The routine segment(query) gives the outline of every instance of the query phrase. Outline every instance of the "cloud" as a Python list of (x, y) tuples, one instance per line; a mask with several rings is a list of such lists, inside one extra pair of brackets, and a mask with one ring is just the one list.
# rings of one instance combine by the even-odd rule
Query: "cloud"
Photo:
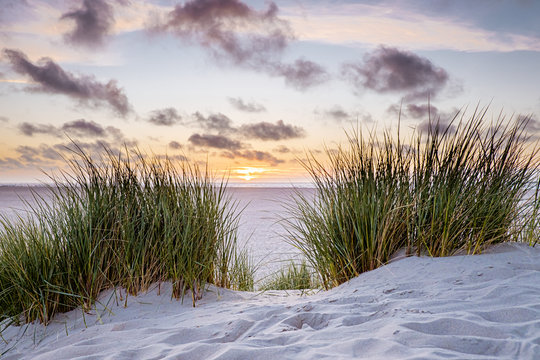
[(103, 0), (83, 0), (81, 8), (66, 13), (61, 16), (61, 20), (73, 20), (75, 24), (73, 30), (65, 34), (65, 40), (71, 44), (92, 47), (103, 45), (106, 37), (110, 32), (114, 24), (114, 16), (112, 6)]
[(206, 117), (197, 111), (193, 116), (195, 119), (195, 123), (200, 126), (204, 129), (210, 131), (216, 131), (220, 134), (234, 132), (237, 130), (232, 126), (232, 120), (224, 114), (219, 113), (210, 115)]
[(172, 108), (166, 108), (164, 109), (156, 110), (152, 112), (150, 116), (147, 120), (149, 122), (159, 126), (172, 126), (177, 124), (181, 122), (182, 118), (178, 113), (176, 109)]
[(241, 151), (228, 151), (221, 153), (221, 156), (226, 158), (233, 159), (241, 158), (253, 161), (258, 161), (265, 162), (269, 164), (274, 166), (284, 162), (284, 160), (279, 159), (274, 156), (268, 152), (253, 150), (245, 150)]
[(5, 123), (9, 122), (9, 118), (4, 116), (0, 116), (0, 123)]
[(65, 123), (60, 129), (65, 132), (69, 135), (73, 135), (79, 137), (104, 137), (106, 134), (105, 129), (100, 125), (92, 121), (88, 121), (84, 119), (80, 119)]
[(109, 137), (117, 143), (133, 143), (126, 140), (121, 130), (113, 126), (109, 126), (105, 128), (99, 124), (93, 121), (88, 121), (84, 119), (79, 119), (73, 121), (67, 122), (58, 127), (50, 124), (35, 124), (24, 122), (18, 125), (18, 128), (21, 133), (27, 136), (42, 135), (44, 134), (56, 137), (61, 137), (65, 134), (73, 138), (104, 138)]
[(330, 109), (323, 111), (323, 115), (332, 119), (338, 122), (344, 121), (353, 118), (353, 115), (347, 112), (342, 108), (341, 107), (336, 105)]
[(287, 124), (285, 124), (281, 119), (274, 124), (267, 122), (261, 122), (253, 124), (243, 125), (238, 129), (240, 133), (249, 138), (253, 138), (267, 141), (268, 140), (281, 140), (304, 137), (306, 132), (303, 128)]
[(33, 136), (36, 134), (45, 134), (55, 136), (59, 136), (57, 128), (52, 125), (38, 124), (33, 124), (28, 122), (24, 122), (20, 124), (19, 123), (18, 128), (21, 133), (27, 136)]
[(266, 162), (274, 166), (284, 162), (283, 160), (277, 158), (271, 154), (267, 152), (260, 151), (254, 150), (245, 150), (243, 151), (235, 151), (233, 154), (234, 157), (238, 157), (243, 158), (249, 160), (254, 160)]
[(275, 153), (276, 152), (284, 154), (285, 153), (290, 153), (291, 151), (291, 149), (284, 145), (281, 145), (274, 149)]
[(438, 110), (435, 106), (426, 104), (421, 105), (411, 104), (406, 105), (406, 112), (408, 116), (417, 119), (427, 117), (435, 120), (438, 116)]
[(196, 133), (190, 136), (188, 140), (191, 144), (196, 146), (203, 147), (207, 147), (221, 149), (225, 149), (233, 151), (241, 149), (242, 145), (239, 141), (231, 139), (225, 136), (221, 135), (217, 135), (203, 134), (201, 135)]
[(402, 93), (407, 101), (418, 99), (425, 99), (430, 96), (434, 98), (448, 82), (449, 76), (445, 70), (436, 66), (427, 59), (410, 52), (400, 50), (396, 48), (382, 46), (372, 52), (365, 55), (363, 62), (345, 64), (342, 69), (342, 73), (358, 90), (369, 89), (379, 93)]
[(429, 133), (431, 132), (438, 133), (447, 132), (452, 133), (456, 131), (456, 126), (451, 123), (451, 119), (442, 119), (438, 118), (436, 121), (427, 119), (423, 121), (416, 126), (416, 130), (420, 133), (424, 133), (425, 132)]
[(539, 137), (540, 139), (540, 122), (537, 117), (533, 115), (529, 115), (527, 116), (523, 115), (519, 115), (517, 118), (517, 122), (519, 123), (524, 122), (524, 126), (523, 128), (526, 134), (531, 137), (531, 140), (538, 140)]
[(178, 142), (176, 141), (170, 141), (168, 145), (170, 148), (175, 150), (182, 149), (183, 146)]
[(266, 112), (266, 108), (262, 105), (254, 102), (246, 103), (240, 98), (233, 98), (229, 97), (228, 99), (232, 106), (241, 111), (252, 113)]
[(309, 87), (323, 83), (329, 79), (329, 75), (323, 67), (309, 60), (299, 59), (291, 64), (280, 62), (279, 57), (295, 37), (288, 23), (277, 16), (279, 7), (271, 1), (265, 11), (257, 11), (240, 0), (192, 0), (178, 5), (163, 18), (156, 17), (150, 27), (151, 32), (158, 33), (171, 33), (188, 43), (195, 43), (207, 49), (217, 61), (225, 61), (231, 64), (262, 72), (272, 76), (284, 77), (286, 84), (303, 91)]
[(282, 51), (293, 36), (286, 22), (278, 19), (277, 14), (278, 8), (273, 2), (269, 3), (267, 11), (257, 11), (238, 0), (193, 0), (176, 5), (174, 9), (168, 13), (165, 19), (155, 19), (151, 30), (159, 32), (170, 32), (182, 39), (189, 42), (194, 42), (208, 48), (217, 58), (225, 58), (237, 64), (243, 64), (251, 62), (259, 62), (266, 57)]
[(4, 49), (3, 54), (11, 64), (14, 71), (21, 74), (29, 77), (36, 83), (27, 88), (31, 91), (53, 94), (62, 94), (77, 99), (82, 104), (88, 106), (99, 106), (106, 105), (120, 115), (125, 117), (130, 111), (131, 107), (126, 96), (121, 88), (118, 87), (115, 80), (111, 80), (107, 83), (101, 83), (95, 80), (94, 76), (82, 75), (78, 76), (64, 70), (49, 58), (41, 58), (36, 65), (29, 61), (25, 54), (18, 50)]
[(277, 63), (270, 63), (266, 65), (270, 73), (273, 74), (284, 77), (286, 84), (299, 90), (303, 90), (327, 82), (330, 78), (328, 72), (320, 65), (311, 61), (302, 58), (296, 60), (293, 64)]
[(1, 157), (0, 160), (0, 168), (5, 169), (20, 169), (24, 167), (24, 165), (19, 161), (13, 158), (9, 157), (2, 159)]
[(16, 159), (20, 164), (35, 165), (41, 166), (44, 165), (49, 165), (53, 162), (57, 160), (62, 160), (62, 153), (66, 149), (56, 145), (52, 146), (44, 144), (41, 144), (37, 146), (18, 146), (15, 150), (18, 154), (18, 159)]

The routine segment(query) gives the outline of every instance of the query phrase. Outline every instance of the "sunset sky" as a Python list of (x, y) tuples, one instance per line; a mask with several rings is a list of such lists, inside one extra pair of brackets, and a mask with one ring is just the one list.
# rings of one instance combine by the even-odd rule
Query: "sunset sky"
[(530, 131), (540, 130), (540, 0), (435, 0), (331, 1), (149, 0), (0, 0), (0, 183), (31, 182), (44, 178), (39, 169), (49, 171), (59, 166), (71, 139), (91, 153), (104, 144), (112, 148), (137, 147), (142, 151), (195, 162), (208, 162), (215, 172), (230, 171), (232, 181), (292, 182), (305, 180), (299, 161), (307, 151), (334, 147), (346, 139), (344, 131), (356, 126), (377, 132), (396, 128), (401, 107), (401, 127), (407, 131), (422, 130), (428, 122), (428, 97), (432, 105), (431, 115), (446, 121), (460, 109), (490, 105), (490, 116), (497, 117), (501, 111), (509, 116), (531, 115)]

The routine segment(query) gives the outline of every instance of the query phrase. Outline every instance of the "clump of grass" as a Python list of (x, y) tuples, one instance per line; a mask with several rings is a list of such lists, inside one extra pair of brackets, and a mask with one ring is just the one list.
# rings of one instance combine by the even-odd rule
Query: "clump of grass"
[(320, 284), (313, 271), (308, 265), (306, 261), (302, 261), (299, 265), (292, 261), (291, 261), (289, 265), (281, 269), (261, 286), (261, 291), (276, 290), (300, 290), (320, 288)]
[(207, 282), (224, 287), (231, 287), (231, 268), (236, 266), (236, 233), (238, 218), (235, 205), (225, 191), (226, 182), (214, 182), (208, 172), (186, 163), (177, 166), (167, 159), (146, 156), (140, 152), (115, 154), (106, 148), (100, 158), (94, 159), (77, 147), (74, 159), (68, 160), (70, 169), (59, 177), (51, 177), (50, 196), (42, 199), (35, 193), (36, 203), (30, 210), (31, 216), (14, 221), (1, 217), (0, 245), (0, 320), (10, 319), (15, 322), (29, 322), (38, 320), (46, 324), (56, 313), (70, 310), (80, 306), (87, 310), (95, 301), (102, 290), (121, 286), (134, 295), (149, 288), (152, 283), (166, 281), (173, 282), (173, 297), (182, 298), (190, 292), (194, 306)]
[(529, 119), (520, 117), (507, 126), (503, 117), (488, 125), (485, 120), (487, 109), (475, 112), (469, 119), (455, 117), (446, 127), (433, 123), (426, 134), (415, 133), (408, 143), (404, 144), (399, 134), (393, 136), (387, 132), (381, 140), (372, 134), (365, 139), (360, 132), (349, 135), (348, 147), (326, 152), (330, 165), (324, 164), (311, 155), (303, 164), (310, 174), (316, 186), (316, 200), (309, 199), (298, 193), (294, 205), (289, 208), (292, 220), (287, 221), (290, 241), (301, 250), (319, 275), (325, 288), (336, 286), (364, 272), (385, 264), (398, 249), (405, 247), (409, 253), (446, 256), (461, 252), (477, 254), (490, 244), (520, 239), (533, 243), (537, 240), (537, 232), (539, 200), (530, 194), (538, 193), (538, 151), (529, 144), (525, 130)]
[(231, 266), (229, 270), (230, 288), (234, 290), (245, 291), (254, 291), (254, 274), (257, 268), (253, 263), (252, 259), (247, 251), (245, 249), (235, 253), (234, 256), (234, 261)]

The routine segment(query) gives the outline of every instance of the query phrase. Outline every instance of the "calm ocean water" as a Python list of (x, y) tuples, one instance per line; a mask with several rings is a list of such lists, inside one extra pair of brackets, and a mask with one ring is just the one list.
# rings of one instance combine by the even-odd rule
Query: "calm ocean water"
[[(259, 266), (256, 275), (256, 280), (260, 280), (278, 270), (286, 260), (299, 256), (299, 251), (285, 241), (286, 232), (280, 219), (288, 216), (284, 206), (291, 203), (295, 190), (288, 184), (259, 184), (252, 186), (241, 186), (237, 184), (231, 184), (228, 188), (232, 198), (238, 202), (238, 209), (243, 209), (241, 214), (238, 232), (240, 245), (246, 247), (252, 256), (254, 262)], [(14, 219), (17, 213), (24, 215), (25, 205), (24, 201), (33, 202), (32, 193), (28, 186), (0, 185), (0, 213)], [(307, 196), (313, 194), (314, 190), (301, 184), (295, 186)], [(32, 189), (42, 196), (47, 196), (47, 188), (40, 186), (32, 186)]]

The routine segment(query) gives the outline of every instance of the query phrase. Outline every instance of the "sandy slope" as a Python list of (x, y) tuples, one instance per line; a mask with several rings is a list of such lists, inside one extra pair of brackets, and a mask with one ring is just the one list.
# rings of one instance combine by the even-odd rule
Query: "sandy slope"
[(492, 249), (489, 254), (434, 259), (410, 257), (365, 274), (333, 290), (309, 296), (280, 292), (257, 294), (210, 289), (197, 308), (170, 299), (165, 288), (158, 297), (156, 291), (128, 300), (128, 307), (110, 305), (114, 315), (85, 315), (87, 328), (82, 321), (80, 310), (59, 316), (45, 331), (40, 325), (31, 325), (23, 336), (21, 328), (11, 327), (3, 335), (9, 343), (0, 345), (0, 352), (13, 345), (17, 337), (19, 341), (4, 359), (162, 359), (343, 359), (358, 358), (381, 359), (540, 359), (540, 247), (532, 248), (517, 244), (507, 244)]

